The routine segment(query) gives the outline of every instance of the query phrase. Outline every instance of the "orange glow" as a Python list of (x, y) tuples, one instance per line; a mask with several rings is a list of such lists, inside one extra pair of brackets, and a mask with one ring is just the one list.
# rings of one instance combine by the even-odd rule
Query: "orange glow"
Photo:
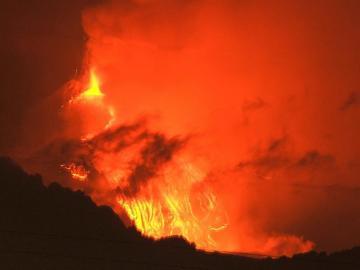
[[(284, 207), (291, 191), (287, 190), (288, 186), (276, 182), (297, 178), (287, 172), (287, 168), (298, 168), (302, 157), (298, 153), (282, 158), (283, 151), (281, 141), (267, 146), (267, 142), (283, 136), (283, 128), (273, 128), (274, 120), (280, 112), (267, 113), (269, 109), (276, 108), (276, 100), (291, 100), (277, 92), (279, 82), (287, 87), (293, 75), (291, 70), (264, 69), (266, 62), (273, 63), (272, 59), (261, 59), (266, 54), (261, 37), (250, 35), (249, 40), (236, 38), (241, 34), (241, 28), (234, 28), (232, 33), (222, 31), (231, 28), (238, 15), (224, 16), (228, 11), (218, 12), (218, 6), (204, 5), (204, 10), (195, 15), (195, 9), (181, 10), (189, 21), (182, 29), (178, 28), (178, 23), (171, 13), (155, 17), (152, 8), (156, 9), (163, 1), (154, 1), (125, 16), (118, 16), (116, 7), (107, 6), (86, 10), (83, 17), (84, 29), (90, 37), (87, 46), (90, 56), (85, 62), (82, 78), (78, 78), (74, 92), (76, 97), (68, 103), (64, 114), (71, 143), (63, 167), (75, 180), (70, 185), (84, 190), (96, 203), (109, 205), (122, 217), (146, 236), (156, 238), (179, 235), (203, 249), (233, 252), (252, 252), (273, 255), (290, 255), (311, 250), (315, 244), (290, 230), (277, 225), (278, 220), (292, 217), (290, 209), (301, 204), (295, 200)], [(163, 21), (169, 21), (174, 29), (162, 29)], [(276, 221), (272, 215), (273, 211), (278, 215)], [(278, 80), (274, 80), (277, 71), (280, 75)], [(277, 43), (268, 45), (277, 49)], [(122, 26), (120, 33), (115, 25)], [(275, 167), (284, 162), (284, 167)], [(182, 38), (188, 31), (190, 36)], [(86, 168), (76, 164), (86, 164)]]
[[(113, 106), (101, 101), (91, 105), (108, 113), (103, 120), (97, 113), (90, 118), (85, 118), (85, 124), (92, 127), (90, 133), (84, 129), (85, 133), (80, 136), (80, 147), (79, 152), (83, 153), (78, 161), (87, 160), (96, 174), (92, 174), (82, 166), (70, 161), (60, 166), (68, 171), (73, 179), (80, 181), (84, 187), (91, 186), (89, 190), (93, 190), (90, 194), (95, 201), (100, 204), (106, 203), (121, 215), (125, 213), (133, 225), (143, 234), (156, 239), (176, 235), (182, 236), (189, 241), (195, 243), (197, 247), (207, 250), (216, 250), (233, 251), (242, 250), (238, 242), (226, 241), (231, 222), (226, 209), (219, 199), (219, 193), (209, 180), (206, 166), (194, 158), (191, 151), (182, 151), (169, 160), (163, 152), (178, 140), (164, 138), (155, 133), (146, 130), (146, 126), (142, 123), (127, 127), (114, 127), (115, 117), (115, 111)], [(275, 255), (271, 250), (276, 249), (278, 245), (290, 245), (285, 254), (308, 250), (312, 248), (313, 244), (291, 236), (282, 236), (266, 239), (265, 251)], [(81, 103), (71, 103), (72, 108), (80, 107), (84, 110), (80, 115), (84, 117), (93, 107), (85, 106)], [(248, 252), (261, 250), (260, 246), (255, 246), (250, 249), (242, 249)], [(98, 84), (94, 83), (95, 73), (90, 84), (100, 91)], [(156, 169), (156, 173), (151, 172), (154, 165)], [(102, 98), (106, 95), (102, 92)]]
[[(10, 136), (16, 135), (14, 155), (32, 172), (42, 174), (45, 181), (56, 181), (75, 190), (80, 189), (100, 205), (108, 205), (119, 215), (127, 226), (135, 225), (143, 234), (157, 238), (177, 234), (208, 250), (284, 255), (312, 250), (331, 252), (358, 245), (355, 235), (359, 235), (360, 222), (357, 218), (360, 211), (359, 189), (360, 157), (360, 94), (359, 66), (360, 22), (358, 1), (206, 1), (132, 0), (126, 1), (108, 0), (86, 5), (81, 16), (86, 45), (79, 39), (62, 39), (62, 45), (69, 41), (68, 55), (61, 54), (53, 55), (45, 48), (62, 50), (41, 39), (15, 39), (10, 45), (25, 55), (43, 56), (44, 64), (59, 62), (49, 76), (37, 76), (44, 67), (40, 60), (35, 67), (26, 59), (20, 62), (32, 73), (18, 73), (22, 80), (17, 81), (16, 73), (7, 85), (14, 86), (14, 91), (6, 91), (20, 104), (19, 112), (2, 118), (15, 128), (3, 127)], [(28, 101), (22, 99), (23, 79), (28, 79), (35, 92)], [(74, 78), (59, 89), (59, 83), (78, 65), (81, 54), (84, 59)], [(71, 180), (70, 164), (82, 165), (88, 172), (85, 182), (83, 173), (75, 173)], [(77, 18), (64, 25), (79, 30)], [(339, 232), (339, 226), (348, 229)], [(5, 135), (3, 143), (9, 144)]]
[[(60, 166), (69, 172), (72, 178), (81, 182), (84, 186), (91, 185), (93, 190), (90, 194), (96, 202), (109, 204), (120, 214), (125, 213), (133, 225), (143, 234), (156, 239), (176, 235), (182, 236), (189, 241), (195, 243), (197, 247), (207, 250), (215, 250), (234, 251), (241, 250), (240, 242), (227, 241), (228, 230), (231, 225), (226, 208), (219, 201), (219, 192), (207, 180), (208, 172), (192, 160), (193, 153), (187, 151), (177, 154), (172, 160), (158, 168), (156, 173), (146, 172), (140, 172), (148, 165), (141, 165), (139, 174), (150, 175), (146, 183), (140, 183), (135, 192), (131, 191), (132, 181), (132, 173), (137, 170), (135, 164), (146, 161), (141, 161), (141, 155), (144, 155), (145, 147), (149, 142), (146, 136), (157, 136), (146, 130), (135, 128), (134, 134), (127, 135), (123, 138), (124, 150), (119, 152), (115, 146), (119, 143), (117, 137), (116, 117), (114, 105), (104, 102), (105, 93), (100, 89), (99, 81), (93, 69), (90, 73), (90, 86), (75, 99), (82, 102), (70, 102), (72, 110), (78, 108), (83, 121), (83, 131), (79, 139), (83, 147), (91, 149), (92, 154), (82, 157), (89, 161), (97, 175), (91, 175), (89, 170), (73, 162), (68, 162)], [(271, 253), (279, 245), (285, 245), (292, 240), (292, 246), (284, 254), (310, 250), (314, 245), (310, 242), (303, 242), (295, 237), (271, 238), (265, 246), (265, 251)], [(257, 252), (263, 250), (258, 246), (242, 250), (249, 252)], [(161, 151), (161, 146), (150, 151)], [(102, 116), (94, 111), (105, 112)], [(126, 146), (130, 141), (131, 147)], [(245, 240), (250, 244), (252, 240)], [(93, 181), (87, 181), (90, 177)], [(105, 198), (103, 194), (108, 194)], [(117, 190), (114, 194), (113, 190)]]
[(69, 98), (67, 110), (69, 110), (69, 122), (73, 119), (74, 114), (78, 114), (78, 118), (81, 122), (77, 124), (82, 126), (81, 132), (82, 131), (80, 140), (84, 142), (93, 138), (100, 130), (107, 129), (113, 126), (116, 120), (116, 111), (114, 107), (106, 103), (104, 99), (105, 95), (101, 89), (100, 84), (100, 80), (98, 76), (95, 72), (95, 68), (91, 68), (89, 72), (85, 72), (89, 77), (85, 76), (88, 81), (86, 84), (87, 86), (83, 88), (83, 83), (79, 81), (73, 80), (70, 85), (72, 97)]

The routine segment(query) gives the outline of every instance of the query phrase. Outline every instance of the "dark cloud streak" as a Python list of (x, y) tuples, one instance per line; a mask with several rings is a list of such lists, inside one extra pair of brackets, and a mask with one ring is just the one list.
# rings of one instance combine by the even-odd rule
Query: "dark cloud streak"
[(341, 111), (345, 111), (359, 104), (359, 93), (354, 91), (355, 92), (351, 92), (345, 102), (341, 105), (340, 109)]

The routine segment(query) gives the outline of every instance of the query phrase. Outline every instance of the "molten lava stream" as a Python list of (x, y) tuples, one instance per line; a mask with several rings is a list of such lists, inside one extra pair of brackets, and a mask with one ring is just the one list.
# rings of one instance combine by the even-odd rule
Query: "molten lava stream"
[[(99, 80), (95, 73), (94, 68), (90, 72), (90, 82), (88, 88), (69, 101), (70, 108), (81, 108), (80, 116), (84, 118), (85, 132), (79, 140), (80, 147), (78, 160), (70, 160), (61, 164), (62, 169), (68, 172), (74, 180), (80, 181), (84, 188), (95, 201), (101, 204), (105, 202), (116, 208), (117, 204), (123, 209), (135, 227), (143, 234), (156, 239), (171, 236), (181, 236), (191, 242), (195, 243), (197, 247), (209, 250), (217, 249), (213, 235), (227, 227), (227, 220), (225, 211), (218, 206), (217, 197), (206, 183), (206, 174), (199, 169), (195, 165), (178, 155), (168, 159), (163, 157), (161, 143), (165, 145), (166, 139), (154, 133), (134, 128), (128, 133), (116, 133), (116, 127), (112, 130), (115, 120), (116, 112), (113, 106), (108, 104), (104, 101), (105, 95), (100, 88)], [(131, 167), (140, 162), (138, 157), (146, 151), (146, 144), (151, 144), (151, 140), (155, 140), (154, 146), (150, 152), (158, 153), (160, 157), (155, 157), (152, 165), (148, 160), (143, 160), (142, 170), (150, 170), (149, 178), (141, 183), (136, 191), (129, 194), (128, 188), (132, 186)], [(106, 120), (95, 115), (87, 115), (93, 111), (105, 111)], [(113, 197), (102, 198), (107, 194), (117, 194)], [(156, 171), (151, 173), (152, 168), (156, 166)], [(116, 137), (120, 134), (120, 140)], [(90, 185), (93, 188), (85, 188)]]
[[(169, 185), (162, 183), (157, 186), (153, 186), (134, 198), (128, 198), (120, 197), (118, 201), (135, 225), (144, 235), (159, 238), (176, 235), (181, 236), (191, 242), (193, 242), (200, 248), (211, 250), (216, 249), (216, 243), (213, 238), (213, 233), (226, 228), (226, 220), (222, 220), (222, 224), (214, 224), (217, 208), (215, 195), (208, 190), (201, 193), (192, 194), (192, 182), (188, 182), (184, 185), (184, 178), (179, 178), (180, 180), (176, 183), (175, 181)], [(192, 199), (192, 195), (197, 197)]]

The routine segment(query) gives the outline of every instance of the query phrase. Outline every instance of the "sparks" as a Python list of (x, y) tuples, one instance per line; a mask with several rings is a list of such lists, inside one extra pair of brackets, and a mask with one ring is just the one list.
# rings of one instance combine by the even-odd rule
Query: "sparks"
[(75, 163), (70, 163), (68, 164), (61, 164), (60, 167), (61, 167), (70, 173), (73, 179), (83, 182), (84, 181), (87, 179), (89, 173), (83, 166), (74, 164)]

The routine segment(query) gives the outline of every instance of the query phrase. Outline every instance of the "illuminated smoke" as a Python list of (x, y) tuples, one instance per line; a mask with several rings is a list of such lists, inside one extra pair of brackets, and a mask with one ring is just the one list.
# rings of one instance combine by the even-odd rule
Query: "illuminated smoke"
[[(358, 102), (358, 55), (346, 54), (357, 49), (359, 45), (353, 38), (359, 36), (358, 28), (350, 27), (358, 18), (357, 12), (337, 12), (343, 9), (338, 5), (313, 3), (311, 8), (303, 1), (276, 4), (242, 1), (109, 1), (83, 10), (83, 26), (88, 36), (86, 57), (82, 72), (61, 90), (63, 100), (59, 115), (61, 124), (54, 124), (54, 138), (46, 138), (33, 159), (40, 159), (31, 169), (44, 173), (49, 181), (56, 180), (74, 189), (81, 189), (100, 204), (108, 204), (129, 224), (133, 224), (146, 235), (157, 237), (180, 234), (200, 247), (213, 250), (256, 252), (277, 255), (308, 251), (316, 245), (319, 249), (333, 250), (355, 245), (359, 235), (359, 189), (358, 184), (360, 147), (357, 123), (360, 116)], [(41, 112), (46, 115), (50, 105)], [(77, 178), (68, 180), (74, 172)], [(29, 127), (37, 121), (32, 118)], [(349, 228), (339, 232), (338, 227)]]

